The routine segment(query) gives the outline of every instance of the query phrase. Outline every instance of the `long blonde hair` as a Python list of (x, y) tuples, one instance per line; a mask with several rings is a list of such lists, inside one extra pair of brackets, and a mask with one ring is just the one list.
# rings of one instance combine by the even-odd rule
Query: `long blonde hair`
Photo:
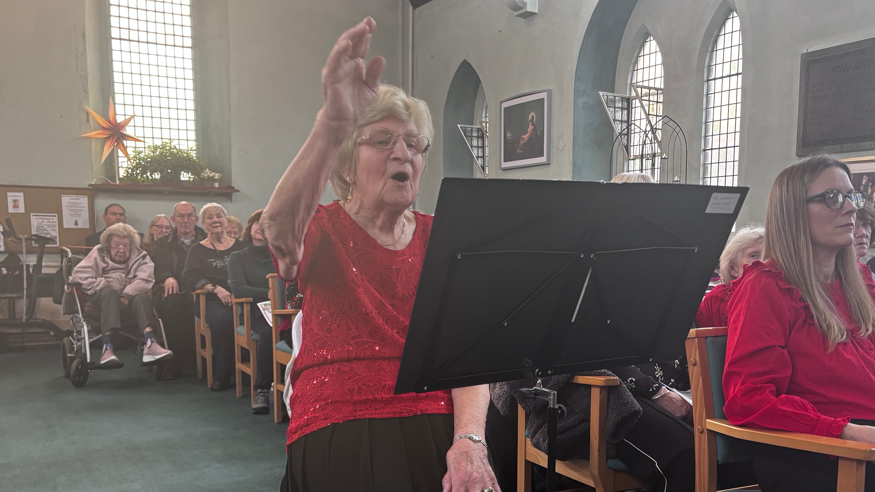
[(803, 159), (785, 168), (776, 178), (769, 196), (765, 223), (764, 260), (772, 260), (781, 269), (786, 280), (801, 292), (813, 315), (819, 331), (829, 342), (830, 352), (837, 344), (848, 340), (848, 323), (852, 322), (860, 325), (859, 337), (864, 338), (872, 334), (875, 327), (875, 306), (861, 275), (852, 244), (842, 249), (836, 256), (836, 269), (849, 306), (851, 320), (844, 320), (839, 313), (826, 286), (816, 279), (812, 247), (808, 225), (807, 200), (807, 187), (826, 169), (837, 167), (850, 176), (850, 171), (844, 163), (828, 156), (819, 155)]

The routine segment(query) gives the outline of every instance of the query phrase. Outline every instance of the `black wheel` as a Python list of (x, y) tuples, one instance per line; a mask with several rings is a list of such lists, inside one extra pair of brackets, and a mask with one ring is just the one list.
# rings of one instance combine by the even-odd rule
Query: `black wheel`
[(8, 350), (9, 346), (8, 340), (4, 334), (0, 333), (0, 353), (4, 353)]
[(80, 388), (85, 386), (89, 377), (89, 373), (86, 362), (82, 359), (76, 359), (74, 360), (70, 369), (70, 380), (75, 387)]
[(70, 373), (70, 369), (75, 358), (75, 348), (73, 340), (69, 337), (64, 337), (61, 342), (61, 348), (60, 346), (62, 367), (64, 372), (65, 377), (69, 378)]

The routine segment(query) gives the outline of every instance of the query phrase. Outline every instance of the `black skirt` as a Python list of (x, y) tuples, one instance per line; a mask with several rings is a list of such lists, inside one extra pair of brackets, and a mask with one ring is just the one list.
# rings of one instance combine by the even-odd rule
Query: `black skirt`
[(281, 486), (281, 492), (377, 492), (384, 491), (411, 492), (442, 491), (441, 481), (447, 470), (446, 455), (453, 442), (453, 416), (449, 414), (436, 415), (430, 414), (408, 417), (380, 419), (358, 419), (331, 425), (303, 436), (288, 446), (286, 471)]

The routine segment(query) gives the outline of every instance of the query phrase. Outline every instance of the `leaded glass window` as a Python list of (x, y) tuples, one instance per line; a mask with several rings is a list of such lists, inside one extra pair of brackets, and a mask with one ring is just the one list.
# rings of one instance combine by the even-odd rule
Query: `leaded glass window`
[(629, 136), (629, 158), (626, 165), (625, 172), (640, 172), (649, 174), (658, 182), (659, 177), (661, 154), (659, 140), (661, 136), (661, 118), (664, 114), (663, 103), (664, 75), (660, 49), (653, 36), (648, 36), (641, 48), (632, 71), (630, 93), (632, 100), (630, 101), (631, 109)]
[(733, 11), (725, 21), (711, 49), (706, 76), (706, 99), (704, 121), (703, 164), (702, 173), (704, 185), (738, 186), (740, 120), (742, 73), (742, 44), (739, 20), (737, 13)]

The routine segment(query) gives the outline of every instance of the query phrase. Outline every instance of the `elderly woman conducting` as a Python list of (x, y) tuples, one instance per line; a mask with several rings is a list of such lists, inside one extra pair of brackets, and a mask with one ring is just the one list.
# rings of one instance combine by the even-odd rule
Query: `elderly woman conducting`
[(100, 360), (100, 365), (121, 367), (122, 363), (114, 353), (111, 332), (122, 327), (122, 310), (128, 310), (135, 318), (146, 339), (146, 344), (143, 351), (143, 363), (152, 363), (160, 359), (172, 358), (172, 352), (165, 349), (156, 341), (153, 328), (154, 320), (151, 302), (148, 292), (154, 284), (154, 266), (147, 253), (139, 248), (140, 239), (135, 229), (124, 223), (118, 223), (108, 227), (100, 236), (100, 245), (92, 250), (74, 269), (71, 276), (71, 282), (79, 284), (88, 301), (100, 305), (100, 325), (103, 335), (104, 348)]
[[(395, 87), (377, 84), (385, 59), (365, 59), (375, 22), (369, 17), (339, 37), (322, 72), (323, 104), (309, 137), (280, 180), (263, 214), (262, 225), (282, 279), (298, 282), (304, 295), (302, 344), (293, 365), (290, 424), (287, 435), (288, 463), (282, 486), (284, 491), (355, 491), (360, 490), (490, 492), (498, 490), (482, 439), (489, 396), (486, 386), (418, 394), (392, 395), (433, 218), (407, 209), (415, 202), (433, 127), (426, 104)], [(341, 200), (324, 207), (318, 203), (328, 180)]]
[(214, 379), (210, 389), (214, 391), (224, 391), (228, 388), (234, 369), (234, 324), (232, 302), (228, 275), (230, 254), (246, 248), (244, 243), (227, 235), (227, 213), (224, 207), (217, 203), (208, 203), (200, 209), (200, 219), (208, 235), (207, 238), (193, 245), (188, 253), (182, 277), (184, 290), (190, 292), (206, 289), (205, 320), (210, 329), (213, 354)]
[(731, 293), (730, 286), (732, 281), (741, 276), (744, 267), (762, 259), (764, 236), (764, 228), (760, 226), (751, 226), (739, 230), (727, 244), (720, 258), (720, 274), (721, 282), (706, 294), (697, 312), (695, 322), (697, 327), (723, 327), (727, 325), (728, 319), (728, 304)]

